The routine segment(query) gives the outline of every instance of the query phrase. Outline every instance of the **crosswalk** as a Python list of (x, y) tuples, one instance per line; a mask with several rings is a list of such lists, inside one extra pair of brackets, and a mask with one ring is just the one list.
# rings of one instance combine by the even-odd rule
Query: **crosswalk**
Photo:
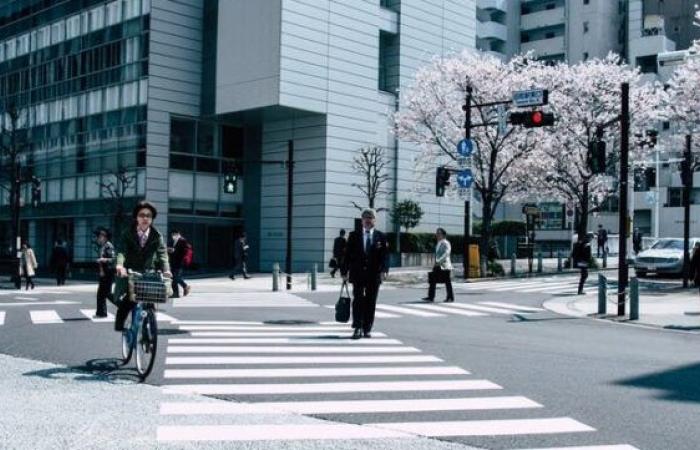
[[(477, 436), (507, 439), (497, 446), (515, 442), (518, 436), (560, 435), (575, 443), (577, 435), (595, 433), (594, 428), (571, 417), (548, 414), (544, 405), (522, 395), (502, 395), (503, 387), (487, 379), (482, 379), (466, 370), (378, 332), (370, 339), (350, 340), (347, 326), (330, 323), (294, 326), (232, 321), (176, 321), (172, 324), (189, 335), (168, 338), (162, 389), (165, 397), (159, 408), (161, 419), (157, 428), (158, 442), (243, 441), (263, 442), (371, 439), (406, 439), (405, 446), (410, 447), (410, 440), (431, 437), (458, 439)], [(636, 450), (625, 444), (567, 448), (595, 450)], [(181, 395), (233, 396), (232, 402), (199, 397), (171, 397)], [(213, 336), (201, 333), (246, 333), (234, 338)], [(245, 421), (251, 415), (256, 415), (255, 425)], [(278, 417), (295, 413), (303, 416), (286, 416), (283, 423)], [(381, 418), (378, 422), (376, 414), (392, 414)], [(322, 416), (323, 422), (306, 416)], [(447, 411), (451, 420), (443, 419)]]
[(181, 308), (201, 308), (205, 307), (212, 308), (285, 308), (318, 307), (318, 305), (299, 296), (285, 292), (268, 293), (262, 294), (257, 292), (197, 293), (174, 300), (173, 306)]
[[(454, 283), (455, 289), (468, 292), (513, 292), (533, 294), (539, 293), (555, 295), (560, 295), (567, 294), (572, 295), (577, 294), (579, 278), (578, 276), (560, 276), (556, 277), (549, 277), (526, 279), (512, 279), (500, 281), (490, 281), (470, 283)], [(595, 282), (590, 278), (584, 287), (584, 291), (589, 294), (593, 294), (595, 289)]]
[[(77, 313), (83, 320), (95, 323), (114, 323), (114, 315), (109, 312), (106, 318), (101, 318), (95, 317), (95, 309), (81, 309), (77, 312), (73, 310), (63, 310), (59, 311), (54, 309), (31, 309), (27, 311), (26, 309), (17, 309), (11, 310), (8, 316), (8, 311), (0, 310), (0, 327), (7, 323), (6, 318), (11, 317), (15, 318), (22, 323), (29, 323), (33, 325), (57, 325), (75, 322)], [(163, 312), (157, 312), (156, 317), (159, 322), (172, 322), (177, 319)], [(0, 307), (8, 305), (6, 304), (0, 304)]]
[[(431, 318), (442, 318), (452, 316), (479, 317), (495, 316), (504, 315), (511, 316), (515, 314), (522, 315), (527, 315), (545, 312), (545, 309), (536, 307), (518, 305), (513, 303), (486, 301), (473, 303), (461, 303), (457, 302), (449, 303), (423, 303), (377, 304), (376, 309), (375, 318), (381, 318), (392, 319), (410, 316), (414, 317)], [(334, 309), (334, 305), (324, 305), (329, 309)]]

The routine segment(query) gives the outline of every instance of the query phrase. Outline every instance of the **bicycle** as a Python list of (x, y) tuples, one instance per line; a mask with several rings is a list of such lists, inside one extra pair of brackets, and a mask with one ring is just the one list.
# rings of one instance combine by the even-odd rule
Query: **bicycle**
[(148, 272), (144, 274), (128, 270), (128, 298), (136, 304), (126, 319), (122, 333), (122, 351), (123, 365), (127, 364), (131, 359), (134, 350), (136, 350), (136, 368), (142, 380), (150, 374), (153, 368), (157, 352), (158, 330), (156, 316), (157, 309), (156, 304), (167, 302), (168, 294), (167, 284), (171, 281), (158, 272)]

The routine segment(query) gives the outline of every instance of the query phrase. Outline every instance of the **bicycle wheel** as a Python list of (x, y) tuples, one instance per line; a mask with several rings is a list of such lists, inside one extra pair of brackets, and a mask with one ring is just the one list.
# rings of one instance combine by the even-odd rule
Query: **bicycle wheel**
[(129, 313), (124, 323), (124, 327), (121, 338), (122, 342), (122, 353), (123, 365), (127, 364), (130, 360), (132, 355), (133, 350), (133, 346), (132, 344), (133, 338), (130, 338), (131, 329), (132, 323), (132, 313)]
[(157, 349), (157, 324), (153, 310), (149, 309), (145, 317), (142, 319), (140, 328), (137, 335), (136, 350), (136, 359), (137, 371), (144, 380), (151, 372), (155, 361)]

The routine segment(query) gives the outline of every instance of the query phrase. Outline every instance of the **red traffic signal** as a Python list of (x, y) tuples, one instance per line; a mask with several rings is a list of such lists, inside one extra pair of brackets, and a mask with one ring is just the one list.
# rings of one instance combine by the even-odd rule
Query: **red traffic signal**
[(443, 197), (445, 194), (446, 186), (450, 185), (450, 171), (445, 167), (438, 167), (436, 173), (436, 197)]
[(513, 112), (509, 114), (510, 123), (514, 125), (521, 125), (526, 128), (530, 128), (546, 126), (550, 126), (554, 124), (554, 113), (546, 113), (537, 109), (535, 111)]

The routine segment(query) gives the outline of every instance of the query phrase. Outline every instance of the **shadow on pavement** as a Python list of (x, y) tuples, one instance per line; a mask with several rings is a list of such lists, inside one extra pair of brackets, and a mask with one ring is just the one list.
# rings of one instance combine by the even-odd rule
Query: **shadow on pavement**
[(700, 363), (698, 363), (638, 377), (616, 382), (616, 385), (637, 387), (657, 390), (661, 391), (657, 397), (658, 399), (674, 401), (700, 402), (700, 383), (697, 382), (700, 377)]
[(66, 379), (70, 379), (78, 381), (97, 382), (106, 382), (114, 384), (123, 384), (140, 383), (141, 380), (134, 368), (123, 365), (120, 359), (112, 358), (107, 359), (95, 359), (87, 361), (84, 365), (67, 367), (60, 367), (23, 373), (24, 376), (32, 376), (55, 380)]

